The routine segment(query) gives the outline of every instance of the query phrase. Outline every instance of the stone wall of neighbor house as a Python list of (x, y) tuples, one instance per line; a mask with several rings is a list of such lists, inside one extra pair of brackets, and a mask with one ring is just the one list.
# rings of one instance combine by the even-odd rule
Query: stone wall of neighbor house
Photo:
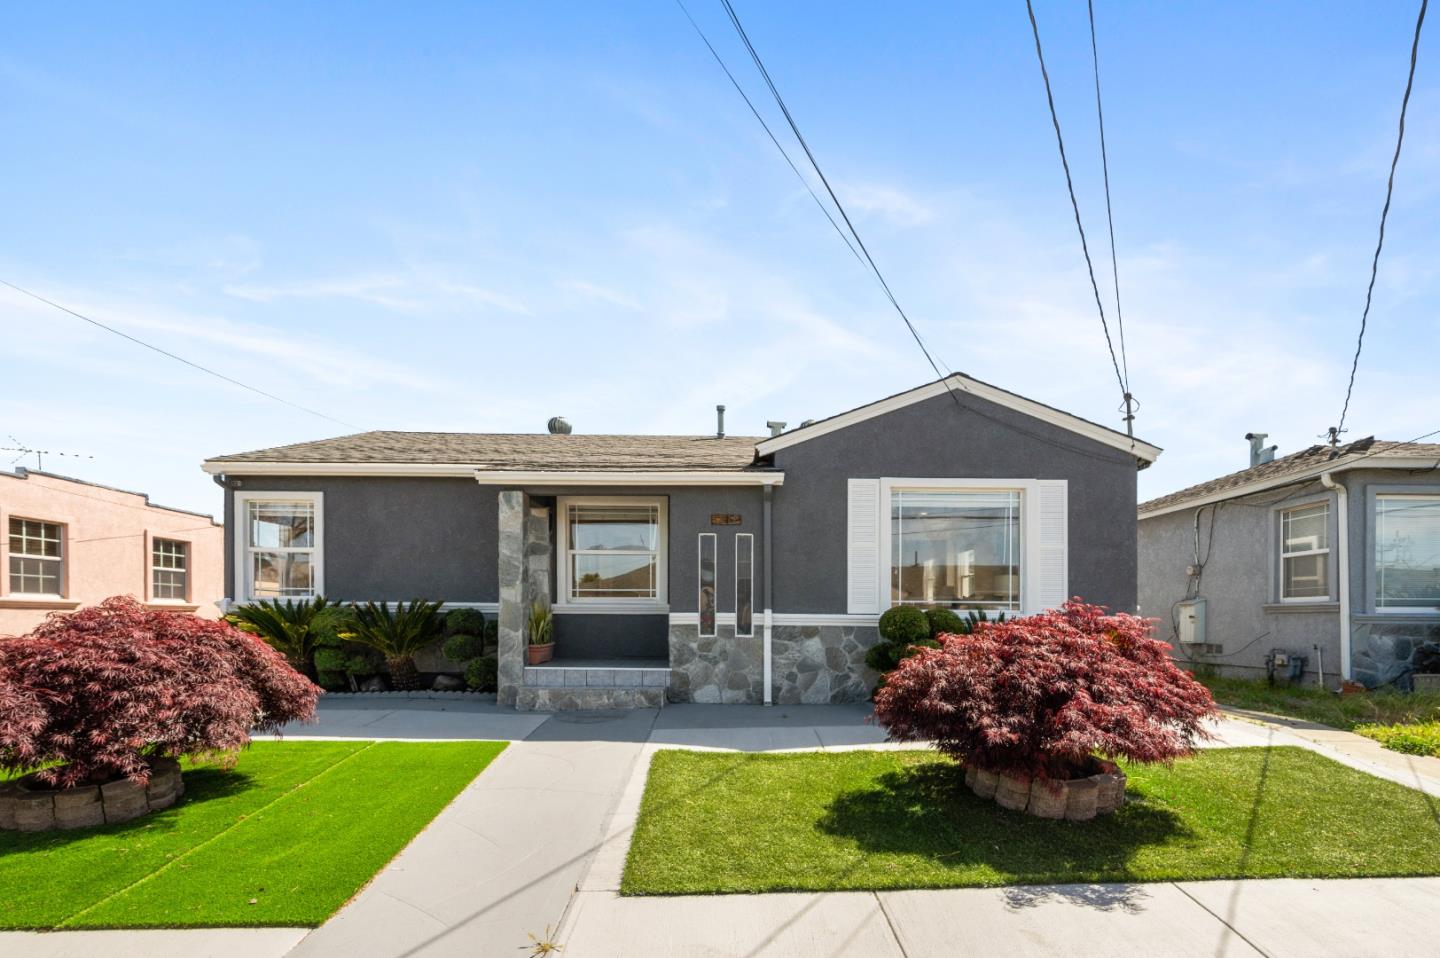
[[(777, 704), (824, 704), (866, 701), (877, 677), (864, 663), (865, 651), (879, 640), (875, 627), (826, 625), (786, 625), (772, 627), (772, 700)], [(736, 637), (734, 625), (719, 623), (715, 637), (700, 637), (698, 625), (672, 623), (669, 630), (670, 666), (669, 701), (758, 705), (764, 700), (763, 640), (758, 626), (754, 637)]]

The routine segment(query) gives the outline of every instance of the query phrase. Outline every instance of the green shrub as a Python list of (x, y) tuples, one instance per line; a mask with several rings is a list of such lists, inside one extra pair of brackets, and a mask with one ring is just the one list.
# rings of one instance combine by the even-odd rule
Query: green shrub
[(314, 658), (320, 685), (329, 690), (347, 690), (351, 688), (351, 678), (376, 674), (384, 671), (383, 657), (372, 649), (349, 638), (353, 635), (354, 621), (353, 612), (349, 606), (329, 606), (318, 615), (312, 628), (315, 635)]
[(470, 688), (482, 692), (496, 692), (498, 685), (498, 661), (496, 655), (485, 655), (470, 661), (465, 671), (465, 681)]
[(494, 619), (490, 619), (485, 621), (484, 638), (486, 643), (492, 646), (498, 646), (498, 620)]
[[(482, 611), (471, 608), (456, 608), (446, 612), (444, 622), (446, 634), (451, 636), (464, 635), (483, 636), (488, 622)], [(466, 656), (467, 660), (476, 656)]]
[(890, 608), (880, 616), (878, 630), (881, 637), (885, 642), (904, 645), (913, 644), (930, 638), (931, 634), (930, 624), (924, 612), (917, 607), (901, 605)]
[(948, 608), (940, 607), (936, 607), (925, 610), (925, 615), (928, 621), (931, 639), (943, 634), (967, 634), (969, 630), (964, 619), (954, 611)]
[(1440, 722), (1425, 722), (1427, 723), (1387, 725), (1364, 725), (1356, 727), (1355, 731), (1378, 742), (1388, 749), (1407, 754), (1440, 757)]
[(452, 635), (443, 644), (442, 651), (445, 658), (459, 664), (464, 664), (483, 655), (485, 643), (479, 635), (461, 633)]
[(893, 670), (901, 660), (910, 654), (913, 647), (937, 647), (938, 643), (931, 638), (931, 626), (925, 612), (915, 606), (895, 606), (883, 613), (879, 621), (880, 641), (866, 652), (866, 665), (882, 675)]

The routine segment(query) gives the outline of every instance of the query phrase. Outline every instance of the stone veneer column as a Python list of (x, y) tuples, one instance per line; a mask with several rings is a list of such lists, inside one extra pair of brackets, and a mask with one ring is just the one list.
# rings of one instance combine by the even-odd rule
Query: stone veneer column
[(527, 511), (527, 496), (519, 490), (503, 490), (498, 493), (498, 556), (499, 608), (497, 624), (498, 649), (498, 675), (497, 688), (499, 705), (514, 705), (523, 679), (526, 608), (525, 518)]

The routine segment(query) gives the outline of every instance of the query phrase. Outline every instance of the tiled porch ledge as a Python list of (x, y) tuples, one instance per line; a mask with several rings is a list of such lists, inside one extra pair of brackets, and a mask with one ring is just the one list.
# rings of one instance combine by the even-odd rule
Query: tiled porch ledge
[(652, 688), (663, 689), (668, 686), (670, 673), (669, 663), (662, 659), (648, 660), (626, 659), (578, 659), (574, 660), (557, 660), (538, 666), (526, 666), (523, 671), (523, 685), (532, 688)]

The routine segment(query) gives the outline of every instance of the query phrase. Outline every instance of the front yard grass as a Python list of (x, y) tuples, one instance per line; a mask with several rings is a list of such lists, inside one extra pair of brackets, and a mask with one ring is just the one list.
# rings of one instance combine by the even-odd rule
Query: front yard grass
[(1191, 880), (1242, 877), (1348, 877), (1440, 874), (1440, 806), (1419, 792), (1364, 774), (1301, 748), (1212, 749), (1168, 767), (1129, 766), (1129, 803), (1114, 815), (1086, 823), (1051, 822), (1004, 810), (969, 793), (960, 766), (930, 751), (864, 751), (778, 755), (661, 751), (654, 759), (621, 886), (626, 895), (961, 887), (1070, 882)]
[(1390, 725), (1409, 725), (1440, 720), (1440, 694), (1380, 691), (1342, 696), (1328, 690), (1306, 685), (1270, 685), (1264, 681), (1201, 675), (1195, 675), (1197, 679), (1207, 686), (1220, 704), (1310, 721), (1345, 730), (1358, 730), (1358, 726), (1371, 724)]
[(258, 742), (242, 753), (234, 770), (185, 763), (185, 798), (174, 807), (123, 824), (66, 832), (0, 834), (0, 929), (268, 926), (317, 926), (341, 906), (404, 846), (505, 747), (501, 742)]

